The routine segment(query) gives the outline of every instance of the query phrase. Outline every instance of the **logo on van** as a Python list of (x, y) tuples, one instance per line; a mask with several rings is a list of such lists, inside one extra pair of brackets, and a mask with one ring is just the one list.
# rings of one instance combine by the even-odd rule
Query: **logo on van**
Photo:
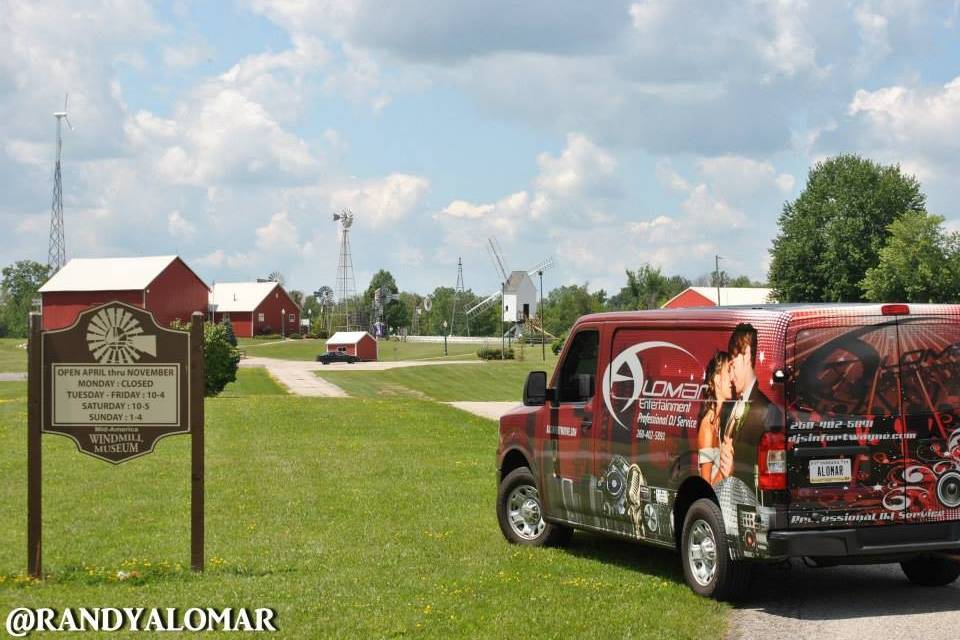
[[(687, 383), (674, 384), (664, 381), (652, 381), (646, 389), (643, 367), (639, 357), (640, 353), (653, 348), (665, 348), (677, 350), (689, 356), (699, 366), (697, 359), (687, 350), (672, 343), (661, 341), (650, 341), (632, 345), (617, 355), (604, 371), (602, 387), (604, 402), (609, 413), (620, 426), (626, 429), (631, 428), (622, 422), (619, 414), (628, 409), (643, 395), (654, 397), (673, 397), (693, 400), (699, 397), (702, 386), (699, 381)], [(612, 399), (613, 385), (621, 382), (632, 382), (632, 389), (627, 402), (618, 411), (614, 410)], [(626, 366), (628, 373), (619, 373)]]

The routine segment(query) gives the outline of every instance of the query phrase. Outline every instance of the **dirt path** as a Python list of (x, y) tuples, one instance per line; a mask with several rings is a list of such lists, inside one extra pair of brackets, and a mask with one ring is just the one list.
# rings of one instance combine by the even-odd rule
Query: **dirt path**
[(809, 569), (795, 559), (788, 568), (759, 566), (748, 601), (732, 612), (728, 640), (779, 639), (854, 640), (892, 638), (898, 639), (917, 638), (931, 640), (956, 638), (960, 627), (960, 583), (941, 588), (918, 587), (907, 582), (898, 565), (851, 566), (822, 569)]
[(484, 418), (498, 421), (500, 417), (516, 406), (521, 403), (514, 401), (506, 402), (484, 401), (457, 401), (444, 403)]
[(270, 358), (254, 357), (241, 360), (240, 367), (265, 367), (270, 375), (296, 395), (316, 397), (348, 397), (347, 393), (340, 387), (315, 375), (315, 371), (381, 371), (396, 368), (418, 366), (438, 366), (450, 364), (480, 364), (480, 360), (458, 361), (407, 361), (365, 362), (350, 364), (323, 365), (317, 362), (286, 360)]

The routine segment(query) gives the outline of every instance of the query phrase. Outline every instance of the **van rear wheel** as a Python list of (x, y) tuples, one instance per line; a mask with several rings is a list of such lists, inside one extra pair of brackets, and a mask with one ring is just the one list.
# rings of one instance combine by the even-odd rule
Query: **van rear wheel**
[(686, 514), (681, 544), (681, 552), (684, 576), (691, 589), (700, 595), (719, 600), (737, 600), (745, 595), (751, 578), (751, 565), (746, 562), (731, 560), (720, 507), (710, 499), (702, 498), (693, 503)]
[(916, 557), (901, 563), (901, 567), (905, 575), (912, 583), (923, 586), (945, 586), (954, 582), (960, 575), (960, 562), (942, 555), (931, 554)]
[(572, 536), (572, 528), (549, 523), (543, 519), (542, 506), (534, 477), (528, 468), (520, 467), (510, 472), (501, 482), (498, 490), (497, 509), (498, 522), (505, 538), (512, 543), (527, 546), (564, 546)]

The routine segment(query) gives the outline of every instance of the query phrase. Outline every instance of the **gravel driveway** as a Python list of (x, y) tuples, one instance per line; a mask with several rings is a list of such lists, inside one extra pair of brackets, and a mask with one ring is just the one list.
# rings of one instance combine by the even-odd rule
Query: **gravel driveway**
[(822, 569), (807, 568), (797, 559), (786, 568), (763, 566), (758, 568), (748, 601), (732, 613), (729, 640), (814, 638), (818, 640), (875, 640), (954, 639), (960, 636), (960, 583), (940, 588), (918, 587), (907, 582), (898, 565), (847, 566)]

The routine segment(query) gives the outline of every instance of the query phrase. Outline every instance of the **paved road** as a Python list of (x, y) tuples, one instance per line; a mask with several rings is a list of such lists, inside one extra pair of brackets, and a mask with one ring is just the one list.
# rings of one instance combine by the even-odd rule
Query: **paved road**
[(809, 569), (798, 561), (792, 561), (789, 567), (758, 567), (748, 602), (733, 612), (728, 640), (791, 640), (808, 638), (820, 640), (909, 639), (952, 640), (960, 636), (960, 583), (942, 588), (917, 587), (907, 582), (898, 565), (851, 566), (820, 569)]
[(348, 397), (347, 393), (340, 387), (315, 375), (314, 371), (379, 371), (402, 367), (421, 366), (434, 366), (450, 364), (480, 364), (479, 360), (461, 361), (409, 361), (365, 362), (350, 364), (323, 365), (316, 362), (287, 360), (257, 357), (242, 359), (239, 366), (246, 367), (264, 367), (269, 371), (270, 375), (296, 395), (316, 397)]
[(27, 373), (0, 373), (0, 382), (15, 381), (21, 381), (27, 379)]
[(500, 402), (488, 401), (484, 402), (476, 401), (458, 401), (445, 403), (460, 409), (491, 420), (499, 420), (500, 417), (519, 404), (517, 401), (505, 402)]

